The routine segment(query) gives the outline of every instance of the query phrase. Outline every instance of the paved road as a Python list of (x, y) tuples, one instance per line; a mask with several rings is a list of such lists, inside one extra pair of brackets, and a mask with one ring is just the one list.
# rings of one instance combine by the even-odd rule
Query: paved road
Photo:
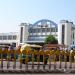
[[(3, 61), (3, 70), (6, 70), (6, 73), (8, 70), (11, 70), (14, 71), (17, 70), (18, 71), (22, 70), (25, 71), (24, 73), (27, 72), (25, 70), (27, 70), (26, 66), (27, 67), (26, 64), (22, 64), (22, 67), (20, 67), (20, 62), (18, 61), (16, 62), (16, 68), (15, 69), (13, 69), (13, 66), (15, 63), (13, 61), (7, 62), (7, 61)], [(56, 69), (60, 70), (59, 66), (60, 67), (60, 65), (59, 62), (56, 62), (56, 65), (54, 65), (54, 62), (51, 62), (51, 68), (49, 69), (49, 64), (46, 65), (44, 65), (41, 63), (39, 70), (40, 69), (39, 71), (42, 71), (40, 73), (44, 71), (47, 71), (47, 70), (50, 71), (50, 70), (54, 70), (53, 72), (55, 71), (55, 66), (56, 66)], [(66, 64), (65, 62), (62, 62), (61, 68), (62, 67), (62, 70), (61, 71), (70, 73), (70, 70), (75, 70), (75, 63), (72, 63), (72, 64), (69, 63), (67, 62)], [(33, 66), (31, 64), (28, 65), (28, 70), (33, 71), (32, 69)], [(34, 67), (35, 70), (38, 71), (37, 69), (38, 65), (35, 64)], [(1, 64), (0, 64), (0, 72), (2, 69), (1, 69)], [(9, 64), (8, 69), (7, 69), (7, 64)], [(67, 68), (65, 68), (65, 64), (67, 65)], [(71, 68), (69, 68), (71, 64)], [(45, 70), (44, 70), (44, 67), (45, 67)], [(24, 75), (24, 74), (21, 74), (21, 75)], [(49, 72), (50, 74), (51, 72)], [(31, 75), (31, 74), (28, 74)], [(66, 69), (68, 69), (66, 70)], [(30, 72), (30, 73), (32, 73)], [(57, 70), (56, 70), (57, 71)], [(47, 72), (48, 73), (48, 72)], [(10, 75), (10, 74), (9, 74)], [(27, 75), (27, 74), (26, 74)], [(35, 74), (34, 74), (35, 75)], [(47, 74), (46, 75), (47, 75)], [(59, 75), (60, 75), (60, 74)]]
[(75, 75), (75, 74), (0, 74), (1, 75)]
[[(8, 63), (7, 61), (3, 61), (3, 69), (7, 69), (7, 64), (10, 64), (8, 65), (9, 69), (13, 69), (13, 67), (15, 63), (12, 61), (11, 61)], [(65, 63), (66, 65), (67, 69), (69, 69), (71, 65), (71, 70), (72, 69), (75, 69), (75, 63), (70, 64), (68, 61), (67, 63), (63, 62), (62, 62), (61, 66), (63, 70), (65, 67)], [(60, 65), (59, 61), (58, 63), (57, 61), (55, 65), (54, 64), (54, 62), (51, 62), (51, 69), (55, 69), (55, 66), (56, 66), (57, 69), (59, 69)], [(20, 62), (18, 60), (16, 63), (16, 69), (20, 69)], [(26, 68), (26, 64), (22, 64), (22, 69), (25, 69)], [(47, 64), (46, 66), (45, 64), (45, 69), (49, 69), (49, 64)], [(44, 66), (41, 62), (40, 69), (43, 69)], [(30, 65), (32, 64), (28, 65), (28, 69), (32, 69), (32, 65)], [(35, 62), (34, 69), (38, 69), (37, 68), (38, 64), (37, 66)], [(0, 62), (0, 66), (1, 68), (1, 64)]]

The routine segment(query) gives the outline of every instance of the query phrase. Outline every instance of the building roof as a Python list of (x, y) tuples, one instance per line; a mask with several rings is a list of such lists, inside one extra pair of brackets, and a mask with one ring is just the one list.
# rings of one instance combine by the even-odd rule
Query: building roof
[(46, 19), (43, 19), (39, 20), (32, 25), (36, 25), (41, 22), (46, 23), (44, 22), (49, 22), (56, 26), (57, 28), (57, 24), (54, 22), (50, 20)]

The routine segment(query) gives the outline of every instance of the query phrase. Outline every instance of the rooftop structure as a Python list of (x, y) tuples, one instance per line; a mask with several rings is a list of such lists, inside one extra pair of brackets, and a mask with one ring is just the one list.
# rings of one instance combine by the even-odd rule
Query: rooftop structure
[(36, 44), (34, 43), (39, 44), (43, 44), (45, 39), (48, 35), (54, 35), (57, 39), (58, 37), (57, 38), (58, 33), (57, 35), (58, 28), (57, 24), (54, 22), (50, 20), (45, 19), (41, 19), (43, 20), (40, 20), (34, 23), (35, 24), (31, 24), (27, 25), (26, 23), (21, 23), (20, 28), (20, 44), (27, 43), (29, 43)]

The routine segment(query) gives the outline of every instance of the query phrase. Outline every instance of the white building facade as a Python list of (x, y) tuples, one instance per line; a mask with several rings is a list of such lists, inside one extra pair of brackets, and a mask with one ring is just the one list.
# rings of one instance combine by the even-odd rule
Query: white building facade
[(54, 37), (58, 39), (58, 30), (57, 32), (58, 28), (57, 24), (50, 20), (43, 19), (41, 20), (40, 20), (36, 22), (33, 24), (21, 23), (20, 28), (20, 39), (19, 37), (20, 41), (19, 40), (20, 44), (26, 44), (24, 43), (35, 44), (42, 44), (40, 45), (44, 44), (45, 38), (49, 35), (51, 35), (56, 36)]
[(54, 22), (50, 20), (45, 19), (41, 19), (43, 20), (40, 20), (34, 23), (35, 24), (21, 23), (19, 26), (19, 32), (4, 33), (0, 33), (0, 44), (6, 44), (6, 43), (10, 44), (14, 44), (15, 46), (22, 45), (26, 43), (33, 44), (37, 44), (41, 45), (44, 44), (45, 39), (48, 35), (52, 35), (58, 40), (58, 44), (63, 45), (69, 45), (67, 46), (75, 45), (75, 25), (73, 24), (74, 23), (66, 20), (62, 20), (58, 23), (60, 24), (57, 24)]
[(75, 45), (75, 25), (73, 24), (74, 23), (66, 20), (61, 20), (59, 24), (57, 24), (54, 22), (50, 20), (49, 20), (44, 19), (40, 20), (36, 22), (33, 24), (21, 23), (20, 26), (20, 32), (19, 37), (20, 35), (19, 42), (20, 44), (31, 43), (32, 44), (37, 43), (35, 44), (44, 43), (45, 38), (49, 35), (53, 35), (56, 39), (57, 37), (58, 43), (59, 44), (61, 44), (62, 46), (62, 44), (70, 46), (71, 45)]
[(59, 24), (58, 25), (58, 43), (60, 44), (69, 45), (67, 46), (74, 45), (75, 45), (75, 25), (73, 24), (74, 23), (66, 20), (61, 20)]
[(18, 32), (11, 32), (9, 33), (0, 33), (0, 45), (13, 45), (14, 47), (18, 46), (18, 40), (19, 42), (18, 37), (19, 37)]

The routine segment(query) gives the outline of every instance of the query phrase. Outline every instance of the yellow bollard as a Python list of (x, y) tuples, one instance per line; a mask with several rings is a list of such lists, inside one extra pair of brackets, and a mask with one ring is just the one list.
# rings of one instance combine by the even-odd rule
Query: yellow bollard
[(74, 51), (70, 51), (70, 68), (72, 68), (72, 64), (74, 61)]
[(44, 65), (43, 63), (43, 68), (45, 71), (46, 60), (46, 56), (47, 55), (43, 54), (43, 61)]
[(0, 66), (1, 64), (1, 59), (2, 49), (0, 49)]
[(11, 57), (10, 52), (9, 50), (6, 50), (7, 56), (7, 70), (9, 68), (10, 64), (10, 55)]
[(65, 66), (65, 70), (67, 67), (67, 52), (65, 52), (64, 56)]
[(51, 62), (50, 58), (51, 60), (51, 55), (49, 53), (49, 60), (48, 58), (49, 62), (49, 69), (51, 69)]
[(47, 56), (46, 60), (48, 61), (49, 69), (51, 68), (51, 64), (50, 55), (50, 50), (46, 50), (45, 53), (46, 57)]
[(32, 69), (34, 69), (34, 52), (32, 52)]
[(37, 57), (37, 64), (38, 62), (37, 70), (39, 70), (40, 66), (40, 52), (38, 50)]
[(22, 53), (20, 53), (20, 70), (22, 67)]
[(54, 54), (55, 56), (55, 70), (56, 68), (56, 62), (58, 62), (59, 60), (61, 66), (61, 61), (59, 59), (60, 55), (60, 51), (58, 50), (56, 50)]
[(53, 60), (52, 61), (54, 64), (54, 69), (56, 69), (56, 54), (54, 50), (51, 50), (51, 55)]
[(13, 53), (14, 55), (14, 62), (13, 69), (17, 68), (16, 67), (16, 57), (17, 51), (15, 49)]
[(3, 54), (2, 49), (0, 49), (1, 59), (1, 69), (3, 69)]
[(59, 53), (59, 62), (60, 62), (59, 67), (61, 70), (62, 66), (62, 60), (63, 52), (61, 50)]
[(56, 54), (54, 50), (54, 69), (56, 69)]
[[(74, 52), (74, 65), (75, 63), (75, 50)], [(74, 67), (75, 69), (75, 66)]]
[(69, 68), (72, 68), (72, 59), (71, 58), (72, 56), (70, 52), (69, 59), (70, 64)]
[(26, 60), (25, 58), (26, 64), (26, 70), (28, 70), (28, 65), (29, 57), (28, 57), (30, 53), (30, 50), (26, 50)]

